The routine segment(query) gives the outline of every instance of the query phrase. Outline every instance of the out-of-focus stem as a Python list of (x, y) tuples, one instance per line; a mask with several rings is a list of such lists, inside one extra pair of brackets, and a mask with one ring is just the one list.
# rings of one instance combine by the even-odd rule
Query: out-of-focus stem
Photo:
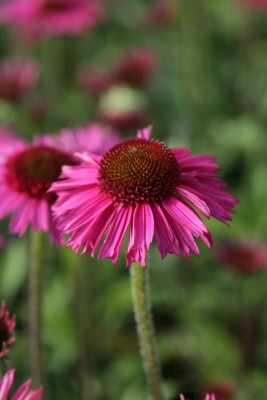
[(130, 268), (131, 272), (131, 283), (135, 317), (141, 354), (148, 384), (152, 400), (164, 400), (162, 389), (160, 364), (156, 348), (155, 334), (152, 317), (149, 293), (149, 267), (143, 267), (138, 263), (133, 263)]
[(28, 318), (29, 334), (29, 359), (30, 375), (33, 381), (34, 387), (39, 387), (43, 382), (43, 366), (42, 343), (42, 277), (44, 257), (44, 233), (37, 231), (38, 232), (31, 231), (30, 235), (29, 268), (29, 290), (28, 294), (29, 304), (29, 314)]

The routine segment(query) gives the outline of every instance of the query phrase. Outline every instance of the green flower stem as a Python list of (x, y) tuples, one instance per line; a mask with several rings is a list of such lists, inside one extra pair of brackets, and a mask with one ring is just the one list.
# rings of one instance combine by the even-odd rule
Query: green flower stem
[(33, 386), (38, 387), (44, 383), (43, 378), (42, 339), (42, 277), (44, 257), (44, 242), (45, 234), (42, 232), (30, 231), (30, 245), (29, 274), (29, 290), (28, 294), (29, 306), (29, 314), (28, 318), (29, 330), (29, 359), (30, 375), (33, 381)]
[(149, 297), (149, 267), (143, 267), (138, 263), (133, 263), (130, 268), (131, 272), (131, 282), (134, 310), (141, 354), (146, 375), (147, 381), (152, 400), (163, 400), (164, 398), (161, 385), (161, 372), (159, 359), (157, 354), (155, 336)]

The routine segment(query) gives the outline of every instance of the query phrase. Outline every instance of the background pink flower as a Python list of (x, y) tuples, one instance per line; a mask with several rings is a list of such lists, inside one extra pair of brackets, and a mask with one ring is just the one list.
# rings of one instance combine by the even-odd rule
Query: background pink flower
[(73, 165), (78, 163), (78, 159), (74, 157), (74, 152), (90, 150), (95, 151), (99, 154), (118, 141), (118, 136), (107, 128), (95, 123), (85, 128), (69, 129), (64, 130), (57, 136), (52, 136), (46, 135), (35, 138), (32, 144), (21, 141), (11, 140), (10, 145), (6, 145), (0, 156), (0, 193), (2, 200), (0, 207), (0, 219), (11, 214), (11, 219), (9, 227), (10, 233), (15, 233), (22, 237), (30, 223), (33, 230), (38, 230), (50, 232), (53, 242), (61, 242), (61, 236), (54, 222), (54, 219), (51, 213), (51, 205), (55, 202), (56, 195), (47, 192), (53, 182), (57, 180), (61, 172), (62, 165)]
[(2, 60), (0, 63), (0, 98), (7, 101), (12, 102), (20, 100), (27, 92), (31, 90), (36, 83), (39, 76), (39, 67), (36, 61), (30, 60), (20, 60)]
[(115, 69), (115, 75), (117, 78), (118, 82), (129, 85), (135, 87), (142, 87), (146, 85), (149, 81), (155, 72), (157, 64), (157, 58), (155, 52), (151, 48), (141, 47), (136, 47), (123, 53), (118, 61), (118, 65)]
[[(30, 387), (32, 383), (30, 379), (23, 384), (22, 384), (12, 397), (9, 399), (14, 400), (37, 400), (41, 398), (43, 392), (43, 388), (40, 388), (36, 390), (30, 390)], [(0, 400), (6, 400), (8, 395), (9, 395), (10, 390), (13, 383), (15, 370), (11, 369), (3, 376), (0, 382)]]
[(94, 67), (89, 65), (84, 67), (79, 71), (77, 79), (81, 88), (85, 91), (92, 95), (97, 95), (101, 94), (105, 92), (109, 89), (116, 84), (117, 79), (116, 78), (113, 70), (101, 68)]
[(91, 28), (98, 24), (103, 15), (103, 10), (99, 1), (93, 0), (37, 0), (33, 1), (23, 0), (11, 0), (9, 4), (2, 6), (0, 11), (2, 16), (0, 20), (3, 23), (13, 25), (27, 37), (32, 38), (48, 34), (79, 34), (88, 28)]
[(259, 271), (267, 267), (267, 245), (252, 239), (238, 241), (237, 240), (227, 241), (223, 241), (218, 245), (218, 249), (217, 254), (219, 261), (223, 264), (236, 271), (240, 273), (251, 273)]
[(83, 253), (91, 252), (93, 256), (98, 246), (105, 235), (105, 239), (100, 249), (98, 258), (111, 258), (113, 263), (117, 261), (126, 231), (130, 226), (130, 234), (126, 254), (127, 267), (136, 261), (146, 266), (146, 259), (154, 234), (163, 259), (169, 252), (186, 258), (191, 254), (199, 255), (199, 250), (192, 236), (200, 237), (207, 246), (211, 246), (211, 235), (194, 208), (207, 217), (212, 216), (223, 222), (231, 220), (230, 213), (237, 201), (232, 195), (224, 191), (226, 184), (217, 177), (218, 166), (214, 162), (214, 157), (206, 156), (191, 156), (189, 150), (180, 148), (170, 149), (163, 143), (149, 139), (152, 127), (149, 127), (138, 132), (138, 138), (115, 146), (102, 157), (83, 155), (84, 165), (63, 168), (62, 181), (55, 182), (52, 186), (51, 193), (56, 192), (59, 197), (53, 208), (60, 221), (59, 228), (70, 237), (68, 244), (78, 252), (83, 248)]

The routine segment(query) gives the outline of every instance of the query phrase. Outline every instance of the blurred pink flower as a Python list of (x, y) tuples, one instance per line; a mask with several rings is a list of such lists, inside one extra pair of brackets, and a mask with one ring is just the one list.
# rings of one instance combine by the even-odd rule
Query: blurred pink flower
[[(32, 383), (30, 379), (23, 384), (22, 384), (16, 392), (10, 399), (13, 400), (39, 400), (41, 397), (43, 392), (43, 388), (38, 388), (40, 389), (30, 391), (30, 387)], [(10, 390), (13, 383), (15, 370), (11, 369), (3, 376), (0, 382), (0, 400), (7, 400), (7, 396), (9, 395)]]
[(100, 68), (89, 66), (85, 66), (79, 71), (78, 76), (78, 81), (81, 88), (90, 94), (94, 95), (98, 95), (104, 93), (114, 85), (116, 84), (116, 80), (115, 75), (113, 71), (108, 69)]
[(27, 92), (31, 90), (36, 83), (39, 76), (39, 68), (36, 62), (32, 60), (20, 60), (2, 60), (0, 63), (0, 98), (4, 99), (5, 101), (12, 102), (20, 100)]
[(137, 139), (133, 139), (115, 146), (101, 157), (90, 155), (81, 155), (83, 165), (62, 168), (62, 180), (54, 183), (49, 191), (57, 194), (58, 198), (53, 209), (59, 220), (59, 229), (70, 236), (68, 243), (78, 253), (83, 247), (83, 253), (91, 252), (93, 257), (102, 239), (105, 238), (100, 250), (98, 258), (111, 258), (114, 264), (117, 260), (126, 231), (130, 226), (130, 234), (126, 254), (127, 267), (137, 260), (145, 267), (147, 254), (154, 235), (155, 236), (162, 259), (169, 253), (187, 257), (191, 254), (199, 255), (199, 250), (194, 240), (193, 235), (202, 239), (207, 246), (211, 247), (211, 235), (193, 207), (207, 217), (212, 216), (223, 222), (231, 219), (230, 213), (238, 201), (230, 194), (224, 191), (226, 184), (217, 177), (218, 166), (214, 162), (214, 157), (206, 156), (191, 156), (190, 151), (182, 148), (169, 149), (164, 143), (150, 139), (152, 126), (138, 131)]
[[(15, 328), (16, 324), (16, 317), (14, 314), (10, 319), (9, 313), (6, 309), (6, 305), (5, 301), (2, 301), (0, 316), (0, 359), (7, 354), (9, 350), (9, 346), (13, 344), (16, 340), (14, 336), (12, 336), (12, 334)], [(1, 397), (0, 395), (0, 399), (2, 399)]]
[(115, 75), (120, 83), (129, 85), (133, 87), (142, 87), (146, 85), (149, 81), (155, 72), (157, 64), (157, 58), (155, 53), (152, 49), (144, 47), (136, 47), (124, 53), (119, 60), (116, 68), (115, 69)]
[(258, 8), (262, 10), (266, 10), (267, 12), (267, 0), (239, 0), (239, 2), (241, 2), (246, 5)]
[(220, 381), (222, 382), (217, 382), (209, 385), (205, 387), (204, 393), (208, 392), (210, 393), (214, 393), (215, 397), (216, 395), (216, 400), (231, 400), (236, 393), (237, 388), (235, 383), (230, 381)]
[(146, 22), (150, 25), (157, 27), (166, 26), (172, 23), (175, 19), (178, 13), (178, 8), (177, 3), (174, 2), (169, 0), (156, 0), (150, 7), (146, 15)]
[(85, 29), (93, 27), (99, 23), (103, 16), (103, 10), (100, 1), (94, 0), (36, 0), (32, 1), (28, 0), (11, 0), (7, 3), (2, 5), (0, 11), (1, 16), (0, 21), (2, 23), (12, 25), (18, 29), (26, 38), (33, 39), (39, 36), (50, 34), (60, 35), (71, 34), (81, 34)]
[[(29, 224), (32, 224), (32, 229), (48, 232), (51, 234), (52, 241), (61, 243), (62, 239), (60, 233), (56, 227), (54, 220), (51, 213), (51, 206), (56, 199), (56, 195), (47, 192), (53, 182), (58, 179), (63, 165), (74, 165), (80, 161), (74, 157), (74, 151), (94, 151), (101, 153), (107, 149), (108, 145), (113, 146), (118, 140), (118, 136), (107, 128), (97, 124), (93, 124), (83, 128), (69, 129), (65, 129), (55, 136), (46, 135), (35, 138), (32, 144), (21, 141), (12, 140), (9, 146), (5, 146), (3, 150), (0, 154), (0, 195), (2, 200), (0, 204), (0, 219), (10, 214), (12, 215), (9, 227), (9, 232), (18, 234), (20, 237), (24, 234)], [(109, 137), (110, 132), (112, 136)]]
[(255, 240), (243, 240), (241, 241), (223, 241), (218, 245), (218, 249), (217, 253), (219, 261), (234, 270), (241, 273), (251, 273), (259, 271), (267, 267), (267, 244), (260, 243)]

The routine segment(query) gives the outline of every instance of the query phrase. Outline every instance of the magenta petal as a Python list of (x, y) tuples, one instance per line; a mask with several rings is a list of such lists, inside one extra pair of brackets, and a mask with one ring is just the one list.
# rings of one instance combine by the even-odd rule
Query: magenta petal
[(20, 387), (13, 396), (12, 399), (13, 400), (24, 400), (25, 398), (25, 397), (29, 391), (30, 387), (32, 383), (32, 380), (30, 379), (20, 386)]
[(126, 265), (129, 266), (134, 262), (139, 261), (142, 266), (146, 265), (145, 257), (147, 251), (149, 251), (150, 244), (151, 244), (154, 232), (154, 220), (152, 211), (150, 205), (145, 203), (137, 204), (133, 212), (131, 223), (130, 235), (126, 255)]
[(92, 250), (92, 256), (94, 256), (96, 250), (100, 242), (108, 228), (111, 222), (116, 214), (117, 208), (117, 206), (113, 204), (110, 204), (96, 219), (90, 226), (91, 233), (90, 235), (90, 239), (86, 244), (83, 254), (91, 250)]
[(12, 385), (14, 377), (14, 374), (15, 370), (13, 369), (11, 369), (3, 376), (0, 382), (0, 399), (2, 400), (6, 400), (6, 398)]
[(181, 158), (186, 157), (191, 154), (190, 150), (189, 150), (186, 148), (172, 148), (172, 152), (173, 152), (179, 163)]
[(25, 398), (21, 399), (24, 400), (39, 400), (41, 397), (43, 393), (43, 388), (38, 388), (40, 389), (34, 390), (32, 391), (27, 394)]
[(88, 204), (84, 206), (82, 210), (78, 210), (76, 209), (70, 212), (68, 216), (64, 220), (64, 228), (65, 232), (73, 231), (74, 230), (85, 224), (88, 224), (91, 220), (95, 218), (105, 209), (113, 202), (108, 198), (101, 193), (95, 192), (95, 197), (91, 198), (86, 192), (85, 194), (88, 200)]
[(191, 232), (196, 236), (201, 236), (204, 232), (208, 232), (207, 228), (196, 213), (189, 206), (185, 204), (180, 200), (173, 197), (170, 197), (162, 202), (162, 205), (174, 221), (179, 225), (183, 225)]
[(163, 259), (168, 253), (180, 256), (181, 254), (179, 248), (175, 244), (175, 237), (171, 228), (163, 212), (161, 207), (156, 202), (151, 206), (153, 211), (155, 230), (155, 235), (159, 250), (159, 251)]
[(147, 126), (147, 127), (140, 130), (138, 130), (137, 134), (137, 138), (139, 138), (140, 140), (140, 138), (149, 140), (151, 136), (153, 127), (154, 126), (151, 125)]
[(45, 232), (47, 232), (49, 228), (49, 207), (47, 201), (43, 199), (39, 199), (41, 200), (35, 200), (35, 205), (33, 211), (33, 215), (32, 224), (33, 230), (41, 230)]
[(72, 248), (76, 250), (77, 254), (85, 244), (85, 247), (82, 254), (84, 254), (92, 250), (92, 257), (96, 249), (103, 236), (106, 232), (117, 210), (117, 206), (112, 203), (111, 205), (106, 204), (106, 208), (102, 210), (100, 214), (96, 216), (96, 218), (85, 224), (71, 234), (71, 237), (67, 243), (67, 244), (72, 246)]
[(29, 223), (32, 221), (32, 218), (35, 211), (34, 202), (31, 200), (25, 200), (23, 204), (18, 208), (12, 217), (9, 226), (9, 231), (12, 233), (16, 233), (20, 236), (22, 236), (25, 232)]
[(132, 213), (132, 206), (122, 206), (118, 212), (115, 219), (110, 227), (106, 238), (100, 250), (98, 259), (107, 258), (105, 257), (111, 258), (113, 263), (115, 264), (118, 258), (122, 242), (127, 228), (129, 224)]
[(177, 188), (177, 192), (181, 195), (194, 206), (204, 215), (207, 217), (211, 216), (210, 215), (210, 211), (206, 203), (198, 197), (192, 193), (185, 186), (181, 185), (178, 187)]
[(7, 190), (1, 188), (0, 191), (1, 202), (0, 203), (0, 218), (7, 216), (10, 213), (20, 206), (23, 201), (25, 200), (25, 196), (22, 195), (15, 192), (14, 193)]

